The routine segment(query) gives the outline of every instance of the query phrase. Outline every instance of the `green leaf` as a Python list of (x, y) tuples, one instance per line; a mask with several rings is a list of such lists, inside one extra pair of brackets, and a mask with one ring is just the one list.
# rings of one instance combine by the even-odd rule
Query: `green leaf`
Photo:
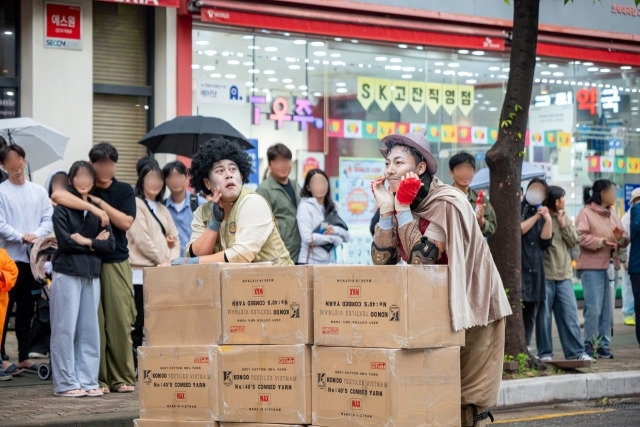
[(508, 120), (504, 120), (501, 124), (501, 128), (505, 128), (511, 125), (512, 123), (512, 121), (507, 119)]
[(516, 114), (517, 113), (513, 113), (513, 112), (509, 114), (509, 118), (511, 119), (515, 118)]
[(522, 139), (522, 133), (520, 132), (517, 133), (517, 138), (520, 139)]
[[(518, 112), (523, 110), (523, 107), (521, 105), (517, 104), (514, 107), (514, 111), (517, 112)], [(637, 0), (639, 1), (640, 1), (640, 0)]]

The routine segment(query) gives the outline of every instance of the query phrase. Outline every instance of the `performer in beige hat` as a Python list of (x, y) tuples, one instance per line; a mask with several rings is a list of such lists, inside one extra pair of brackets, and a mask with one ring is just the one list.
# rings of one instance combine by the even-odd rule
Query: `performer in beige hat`
[(499, 274), (475, 217), (473, 209), (464, 195), (453, 187), (444, 184), (436, 177), (437, 163), (422, 132), (387, 136), (382, 141), (386, 147), (379, 149), (386, 159), (385, 176), (372, 181), (372, 187), (380, 212), (380, 222), (376, 225), (372, 251), (373, 262), (378, 265), (393, 264), (404, 262), (412, 264), (449, 264), (451, 326), (456, 331), (466, 329), (466, 341), (461, 353), (462, 426), (483, 426), (487, 418), (494, 419), (488, 409), (496, 406), (502, 373), (505, 335), (505, 318), (511, 311)]

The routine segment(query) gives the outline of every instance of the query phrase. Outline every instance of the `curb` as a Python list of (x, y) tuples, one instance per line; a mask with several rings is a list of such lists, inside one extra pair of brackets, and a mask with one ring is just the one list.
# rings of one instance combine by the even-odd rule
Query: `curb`
[(133, 411), (125, 411), (117, 413), (111, 413), (95, 415), (89, 413), (81, 415), (76, 415), (69, 417), (59, 417), (54, 420), (55, 415), (48, 414), (39, 419), (35, 416), (29, 420), (17, 421), (3, 421), (2, 427), (38, 427), (42, 426), (55, 427), (93, 427), (97, 426), (104, 427), (133, 427), (133, 420), (140, 417), (139, 410)]
[(606, 397), (618, 397), (634, 395), (640, 395), (640, 371), (626, 371), (624, 372), (613, 372), (563, 375), (559, 376), (512, 380), (503, 381), (501, 385), (498, 400), (498, 408), (535, 404), (541, 404), (561, 401), (590, 400)]

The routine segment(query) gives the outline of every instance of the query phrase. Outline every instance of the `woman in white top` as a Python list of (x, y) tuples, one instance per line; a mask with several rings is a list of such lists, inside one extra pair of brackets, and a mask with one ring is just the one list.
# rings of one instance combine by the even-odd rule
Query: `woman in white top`
[[(301, 193), (301, 199), (297, 212), (297, 220), (301, 238), (301, 248), (298, 260), (298, 264), (327, 264), (336, 262), (335, 253), (335, 248), (349, 241), (349, 233), (346, 227), (338, 226), (336, 222), (344, 224), (337, 214), (337, 207), (331, 197), (329, 180), (325, 172), (319, 169), (313, 169), (307, 173)], [(335, 218), (340, 221), (331, 221), (330, 218)]]
[(132, 334), (132, 338), (134, 349), (142, 345), (144, 320), (143, 311), (143, 268), (170, 264), (171, 259), (178, 257), (180, 252), (179, 234), (169, 210), (161, 203), (165, 190), (165, 184), (162, 172), (157, 164), (148, 164), (141, 169), (135, 189), (137, 214), (133, 223), (127, 234), (130, 262), (132, 270), (137, 317)]

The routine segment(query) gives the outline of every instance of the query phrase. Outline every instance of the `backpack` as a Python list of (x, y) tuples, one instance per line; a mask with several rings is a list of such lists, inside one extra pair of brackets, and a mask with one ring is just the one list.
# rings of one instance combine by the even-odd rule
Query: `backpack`
[[(189, 198), (190, 207), (192, 212), (196, 212), (195, 211), (199, 206), (199, 202), (198, 197), (196, 194), (190, 193)], [(167, 199), (165, 199), (161, 202), (166, 206), (167, 202)]]

